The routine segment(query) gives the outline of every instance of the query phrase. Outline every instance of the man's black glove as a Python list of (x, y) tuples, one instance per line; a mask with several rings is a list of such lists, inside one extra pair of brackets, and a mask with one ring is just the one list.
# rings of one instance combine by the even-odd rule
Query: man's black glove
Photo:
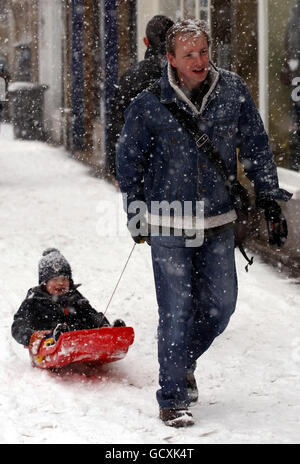
[[(148, 245), (151, 245), (151, 240), (150, 233), (148, 236), (148, 232), (149, 228), (147, 223), (145, 222), (141, 223), (140, 221), (134, 222), (130, 216), (128, 216), (128, 220), (127, 225), (129, 231), (135, 243), (140, 244), (147, 242)], [(143, 233), (136, 234), (140, 229)], [(147, 235), (145, 233), (146, 231)]]
[(113, 327), (124, 327), (126, 326), (125, 322), (121, 319), (116, 319), (113, 324)]
[(151, 240), (150, 236), (145, 236), (139, 235), (137, 236), (132, 236), (133, 239), (135, 243), (139, 244), (143, 244), (143, 243), (147, 242), (148, 245), (151, 245)]
[(274, 200), (268, 199), (270, 200), (265, 199), (258, 202), (258, 206), (264, 209), (265, 213), (265, 218), (267, 223), (267, 227), (269, 238), (269, 245), (276, 245), (280, 247), (284, 245), (288, 235), (287, 223), (285, 218), (278, 203)]

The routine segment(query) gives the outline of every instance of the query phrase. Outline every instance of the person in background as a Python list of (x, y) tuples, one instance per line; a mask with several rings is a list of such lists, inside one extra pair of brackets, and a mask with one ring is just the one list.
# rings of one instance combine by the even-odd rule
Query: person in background
[(162, 72), (167, 60), (166, 55), (165, 40), (166, 34), (169, 29), (174, 23), (170, 18), (160, 15), (155, 15), (148, 23), (146, 29), (146, 35), (144, 42), (147, 48), (144, 59), (138, 63), (132, 66), (123, 74), (118, 83), (110, 111), (108, 130), (106, 157), (106, 176), (113, 181), (116, 182), (116, 164), (115, 160), (116, 154), (116, 144), (124, 124), (124, 112), (129, 105), (132, 99), (154, 82), (161, 77)]

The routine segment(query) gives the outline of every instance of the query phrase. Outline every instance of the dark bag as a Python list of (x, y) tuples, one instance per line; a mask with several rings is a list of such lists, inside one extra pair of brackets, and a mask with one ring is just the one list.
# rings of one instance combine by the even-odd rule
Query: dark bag
[(240, 247), (244, 243), (248, 236), (249, 226), (249, 211), (251, 207), (249, 195), (247, 189), (242, 186), (237, 180), (231, 187), (231, 194), (234, 206), (237, 216), (235, 223), (235, 246)]
[[(222, 177), (232, 199), (237, 216), (237, 218), (234, 224), (235, 230), (235, 246), (239, 248), (249, 265), (253, 264), (253, 257), (249, 259), (243, 247), (243, 245), (248, 235), (248, 227), (249, 213), (251, 206), (248, 192), (236, 178), (232, 180), (226, 166), (225, 162), (210, 140), (207, 134), (199, 129), (196, 118), (189, 115), (174, 102), (168, 103), (159, 102), (165, 106), (185, 130), (192, 135), (198, 148), (202, 150), (210, 161), (214, 164), (218, 172)], [(147, 89), (152, 93), (160, 100), (161, 89), (159, 84), (156, 82)], [(248, 265), (245, 270), (248, 271)]]

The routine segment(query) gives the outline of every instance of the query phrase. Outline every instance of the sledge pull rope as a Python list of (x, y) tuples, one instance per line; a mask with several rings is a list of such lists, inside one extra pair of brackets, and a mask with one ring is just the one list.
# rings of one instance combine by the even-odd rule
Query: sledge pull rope
[(132, 248), (125, 264), (117, 282), (110, 298), (107, 305), (100, 322), (100, 325), (105, 316), (112, 300), (115, 294), (121, 279), (124, 273), (129, 262), (135, 247), (137, 243), (135, 242)]

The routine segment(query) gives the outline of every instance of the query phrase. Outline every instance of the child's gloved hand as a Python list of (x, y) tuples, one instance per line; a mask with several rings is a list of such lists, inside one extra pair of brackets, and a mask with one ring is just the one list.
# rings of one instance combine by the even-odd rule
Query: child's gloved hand
[(125, 322), (121, 319), (116, 319), (113, 324), (113, 327), (122, 327), (126, 326)]
[(70, 331), (70, 330), (69, 326), (65, 323), (59, 323), (55, 328), (53, 332), (53, 337), (55, 341), (56, 342), (57, 342), (61, 334), (65, 333)]

